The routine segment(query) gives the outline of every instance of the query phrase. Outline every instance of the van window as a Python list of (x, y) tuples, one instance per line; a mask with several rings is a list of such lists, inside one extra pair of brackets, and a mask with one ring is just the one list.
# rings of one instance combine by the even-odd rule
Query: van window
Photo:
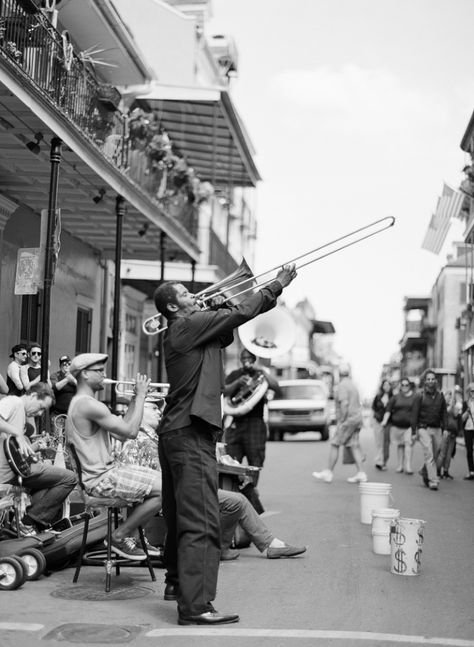
[(281, 386), (282, 398), (285, 399), (318, 399), (325, 398), (326, 394), (324, 390), (320, 385), (314, 384), (302, 384), (300, 385), (295, 385)]

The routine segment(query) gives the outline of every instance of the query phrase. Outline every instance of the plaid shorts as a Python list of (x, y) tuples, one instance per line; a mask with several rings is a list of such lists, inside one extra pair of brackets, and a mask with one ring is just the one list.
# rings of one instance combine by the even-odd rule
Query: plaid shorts
[(132, 465), (118, 465), (107, 472), (106, 476), (89, 490), (89, 494), (97, 497), (118, 498), (129, 503), (138, 503), (143, 501), (153, 488), (161, 490), (161, 473), (155, 470), (149, 468)]
[(361, 425), (358, 423), (352, 423), (347, 421), (337, 425), (336, 431), (330, 442), (333, 446), (359, 447), (359, 434)]

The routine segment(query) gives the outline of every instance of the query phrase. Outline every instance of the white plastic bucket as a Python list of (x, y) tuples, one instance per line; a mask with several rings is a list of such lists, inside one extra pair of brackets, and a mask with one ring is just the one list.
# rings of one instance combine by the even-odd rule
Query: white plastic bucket
[(390, 527), (394, 520), (399, 518), (400, 514), (399, 510), (392, 508), (385, 508), (381, 509), (372, 510), (372, 526), (373, 548), (374, 553), (379, 554), (388, 555), (391, 553), (390, 538)]
[(359, 483), (361, 517), (360, 518), (362, 524), (372, 524), (372, 510), (377, 509), (388, 508), (392, 485), (388, 483), (365, 482), (367, 483)]
[(421, 570), (421, 562), (422, 546), (424, 538), (424, 531), (425, 521), (418, 519), (412, 519), (399, 517), (392, 522), (390, 530), (391, 556), (391, 573), (399, 575), (413, 576), (419, 574)]

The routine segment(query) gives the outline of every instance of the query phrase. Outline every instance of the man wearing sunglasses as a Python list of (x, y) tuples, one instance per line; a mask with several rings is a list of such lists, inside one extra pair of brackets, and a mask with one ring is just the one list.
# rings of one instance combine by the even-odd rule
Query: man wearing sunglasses
[(159, 473), (149, 468), (132, 465), (116, 465), (112, 448), (112, 437), (122, 442), (137, 437), (150, 382), (145, 375), (138, 374), (135, 383), (135, 394), (124, 417), (112, 414), (106, 404), (97, 400), (95, 395), (104, 388), (105, 366), (109, 355), (95, 353), (85, 353), (76, 356), (71, 363), (70, 372), (77, 380), (77, 392), (70, 402), (66, 424), (66, 440), (68, 444), (73, 444), (82, 469), (82, 479), (88, 494), (92, 496), (119, 499), (134, 507), (125, 520), (113, 530), (111, 546), (113, 552), (125, 558), (140, 561), (146, 559), (146, 553), (136, 545), (135, 531), (149, 519), (158, 513), (161, 507), (161, 479)]
[(439, 479), (436, 465), (441, 446), (443, 432), (447, 427), (447, 408), (444, 396), (439, 389), (436, 374), (431, 369), (427, 369), (421, 378), (422, 390), (417, 396), (413, 404), (411, 423), (412, 433), (417, 435), (423, 450), (424, 460), (424, 465), (420, 471), (424, 483), (431, 490), (438, 490)]
[(18, 344), (12, 347), (10, 357), (12, 360), (7, 368), (7, 377), (8, 395), (20, 396), (25, 393), (25, 388), (21, 378), (20, 370), (22, 366), (26, 365), (27, 361), (27, 348), (26, 344)]

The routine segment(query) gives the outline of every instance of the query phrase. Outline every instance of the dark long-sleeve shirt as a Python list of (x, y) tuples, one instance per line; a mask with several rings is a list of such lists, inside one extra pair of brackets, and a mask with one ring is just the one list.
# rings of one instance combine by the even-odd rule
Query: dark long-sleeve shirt
[(277, 281), (273, 281), (238, 305), (214, 311), (196, 311), (186, 316), (179, 315), (169, 320), (164, 342), (165, 363), (170, 387), (163, 416), (159, 430), (160, 435), (173, 430), (189, 426), (193, 418), (197, 418), (218, 429), (221, 429), (221, 395), (224, 385), (224, 378), (221, 349), (233, 342), (233, 330), (240, 325), (275, 306), (277, 298), (282, 293), (282, 285)]
[(418, 394), (413, 404), (411, 423), (412, 431), (421, 427), (431, 427), (447, 429), (447, 411), (446, 402), (444, 396), (440, 391), (436, 391), (433, 395), (423, 392)]
[(403, 393), (399, 393), (392, 397), (387, 405), (387, 409), (390, 413), (390, 423), (395, 426), (401, 428), (407, 428), (411, 426), (412, 407), (417, 397), (415, 393), (411, 393), (410, 395), (404, 395)]

